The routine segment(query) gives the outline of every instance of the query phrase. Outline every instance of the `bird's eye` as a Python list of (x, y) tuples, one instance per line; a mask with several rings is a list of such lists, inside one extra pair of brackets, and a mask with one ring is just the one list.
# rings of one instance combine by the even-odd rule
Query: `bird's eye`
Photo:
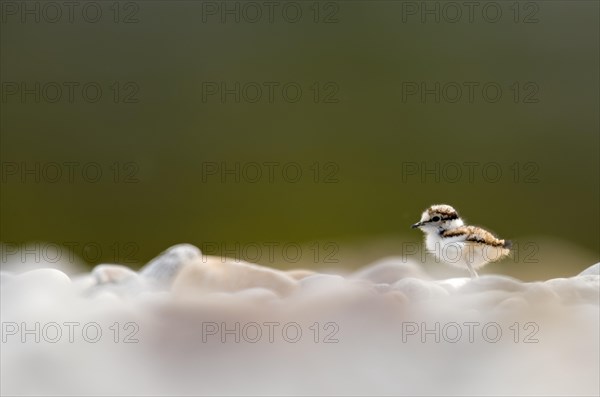
[(440, 217), (438, 216), (434, 216), (431, 220), (434, 222), (436, 222), (440, 220)]

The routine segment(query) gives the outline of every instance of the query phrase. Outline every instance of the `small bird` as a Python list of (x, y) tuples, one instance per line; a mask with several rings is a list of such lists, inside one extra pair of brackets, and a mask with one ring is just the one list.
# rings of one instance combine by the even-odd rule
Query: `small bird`
[(425, 243), (426, 249), (434, 254), (437, 259), (449, 264), (468, 269), (472, 278), (478, 277), (476, 270), (491, 262), (496, 261), (508, 255), (511, 247), (510, 241), (497, 238), (491, 232), (476, 226), (466, 226), (453, 207), (443, 204), (433, 205), (423, 212), (420, 221), (410, 227), (421, 229), (425, 234)]

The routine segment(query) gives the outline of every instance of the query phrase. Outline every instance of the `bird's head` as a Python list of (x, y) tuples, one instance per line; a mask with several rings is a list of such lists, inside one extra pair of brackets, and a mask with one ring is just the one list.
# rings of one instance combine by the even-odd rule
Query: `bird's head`
[(443, 204), (437, 204), (430, 207), (423, 212), (420, 221), (410, 226), (413, 228), (418, 228), (427, 233), (438, 232), (459, 227), (464, 225), (456, 210), (451, 206)]

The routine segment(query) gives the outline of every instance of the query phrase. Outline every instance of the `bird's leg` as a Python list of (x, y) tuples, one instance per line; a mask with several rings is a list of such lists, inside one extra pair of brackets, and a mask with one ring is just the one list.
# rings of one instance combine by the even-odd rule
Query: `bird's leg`
[(478, 274), (477, 273), (473, 267), (470, 260), (467, 259), (466, 262), (468, 269), (470, 273), (472, 279), (478, 278)]

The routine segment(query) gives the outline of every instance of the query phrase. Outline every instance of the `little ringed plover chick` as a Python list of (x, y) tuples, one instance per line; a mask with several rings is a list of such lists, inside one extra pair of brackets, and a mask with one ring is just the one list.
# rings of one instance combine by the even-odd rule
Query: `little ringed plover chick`
[(411, 228), (420, 228), (425, 234), (425, 244), (428, 251), (434, 254), (437, 259), (449, 264), (468, 269), (472, 278), (478, 277), (476, 270), (491, 262), (496, 261), (508, 255), (511, 247), (510, 241), (497, 238), (491, 232), (476, 226), (466, 226), (454, 208), (448, 205), (433, 205), (423, 212), (420, 221), (414, 224)]

